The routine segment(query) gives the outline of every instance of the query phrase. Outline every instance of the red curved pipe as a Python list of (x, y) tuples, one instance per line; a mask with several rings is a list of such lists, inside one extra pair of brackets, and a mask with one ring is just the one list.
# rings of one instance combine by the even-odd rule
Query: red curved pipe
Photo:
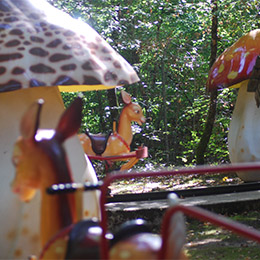
[(231, 231), (240, 235), (256, 241), (260, 244), (260, 232), (255, 229), (252, 229), (245, 225), (231, 220), (225, 217), (213, 213), (204, 209), (192, 206), (177, 205), (177, 206), (169, 208), (166, 212), (163, 218), (162, 225), (161, 235), (162, 239), (162, 246), (160, 250), (158, 255), (158, 259), (165, 259), (165, 254), (167, 245), (168, 235), (168, 230), (172, 216), (177, 212), (180, 211), (189, 216), (200, 220), (205, 222), (209, 222), (215, 225), (220, 226)]
[[(101, 241), (100, 254), (102, 259), (109, 259), (109, 252), (108, 243), (105, 236), (107, 232), (107, 216), (105, 208), (108, 187), (114, 180), (123, 179), (143, 177), (167, 176), (182, 175), (199, 174), (222, 173), (233, 171), (235, 172), (243, 170), (244, 171), (260, 170), (260, 163), (256, 162), (257, 163), (242, 163), (217, 166), (198, 166), (190, 168), (179, 168), (172, 170), (165, 170), (154, 172), (146, 172), (118, 173), (114, 173), (108, 174), (105, 178), (102, 186), (101, 187), (101, 195), (100, 199), (101, 215), (101, 222), (102, 234)], [(189, 211), (189, 209), (185, 207), (185, 213), (190, 214), (195, 211)], [(196, 210), (194, 215), (203, 219), (204, 215), (202, 217)], [(238, 230), (236, 232), (244, 232)], [(219, 222), (216, 220), (216, 225)], [(236, 230), (236, 227), (233, 228)], [(228, 228), (228, 226), (225, 227)]]

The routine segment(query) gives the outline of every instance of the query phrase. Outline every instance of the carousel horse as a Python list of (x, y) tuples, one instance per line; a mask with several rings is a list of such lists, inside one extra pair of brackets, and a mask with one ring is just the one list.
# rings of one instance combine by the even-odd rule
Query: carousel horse
[[(85, 152), (88, 156), (92, 156), (99, 155), (103, 157), (108, 157), (120, 155), (130, 155), (135, 153), (135, 151), (130, 152), (130, 145), (133, 139), (133, 135), (131, 126), (131, 122), (136, 122), (141, 126), (146, 120), (143, 114), (142, 109), (138, 104), (132, 102), (131, 97), (126, 91), (121, 91), (122, 99), (125, 105), (120, 115), (117, 130), (116, 132), (115, 128), (113, 132), (106, 135), (102, 134), (92, 134), (88, 133), (79, 135), (82, 144)], [(124, 170), (131, 168), (138, 161), (137, 157), (132, 158), (120, 168)]]

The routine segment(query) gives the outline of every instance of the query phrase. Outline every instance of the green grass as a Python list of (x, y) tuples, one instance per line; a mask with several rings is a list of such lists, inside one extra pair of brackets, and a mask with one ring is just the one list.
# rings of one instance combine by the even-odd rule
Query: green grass
[[(216, 226), (206, 223), (191, 219), (188, 219), (187, 224), (187, 240), (186, 247), (187, 253), (190, 259), (211, 260), (225, 259), (230, 260), (243, 260), (260, 259), (260, 244), (256, 242), (246, 238), (240, 236)], [(244, 224), (255, 228), (260, 231), (260, 211), (252, 211), (250, 212), (245, 212), (241, 214), (235, 214), (229, 217), (229, 218)]]
[(187, 250), (188, 256), (191, 260), (195, 259), (204, 260), (235, 260), (249, 260), (254, 259), (259, 260), (260, 258), (260, 248), (258, 247), (239, 247), (229, 246), (221, 247), (223, 246), (217, 247), (213, 246), (215, 247), (209, 247), (197, 249), (191, 249)]

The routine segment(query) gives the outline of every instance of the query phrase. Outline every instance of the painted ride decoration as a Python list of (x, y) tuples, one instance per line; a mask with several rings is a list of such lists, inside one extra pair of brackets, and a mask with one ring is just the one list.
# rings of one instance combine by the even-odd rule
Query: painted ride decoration
[[(0, 119), (2, 123), (0, 130), (0, 150), (1, 180), (0, 187), (2, 194), (0, 201), (0, 223), (4, 223), (0, 228), (0, 258), (7, 259), (24, 259), (28, 256), (23, 253), (29, 251), (35, 254), (41, 249), (38, 236), (39, 232), (40, 206), (40, 196), (38, 192), (33, 200), (25, 204), (20, 202), (10, 189), (12, 178), (13, 167), (11, 161), (13, 143), (19, 134), (19, 122), (23, 114), (34, 101), (40, 98), (44, 99), (46, 104), (42, 111), (41, 128), (51, 129), (55, 127), (61, 115), (64, 111), (64, 105), (60, 91), (69, 91), (73, 92), (114, 88), (119, 85), (131, 84), (139, 80), (138, 76), (126, 60), (113, 50), (109, 44), (95, 31), (88, 25), (82, 21), (74, 19), (67, 14), (55, 8), (44, 0), (0, 0), (0, 30), (1, 34), (0, 57)], [(85, 154), (77, 136), (74, 136), (65, 141), (65, 146), (74, 179), (78, 182), (89, 181), (93, 184), (98, 182), (96, 174), (91, 163)], [(91, 203), (84, 203), (85, 210), (92, 214), (95, 210), (99, 196), (98, 192), (94, 191), (84, 194), (84, 201), (92, 201), (95, 207), (91, 209)]]
[(146, 120), (143, 114), (142, 109), (137, 103), (133, 103), (129, 94), (123, 90), (121, 92), (122, 99), (125, 105), (120, 115), (117, 130), (113, 128), (113, 132), (106, 134), (93, 134), (86, 132), (86, 134), (80, 134), (79, 137), (83, 146), (85, 152), (90, 159), (104, 160), (110, 163), (116, 160), (127, 160), (129, 161), (121, 166), (120, 170), (125, 170), (129, 169), (135, 165), (140, 158), (148, 157), (148, 151), (147, 147), (141, 147), (136, 151), (130, 151), (130, 146), (132, 142), (133, 136), (131, 125), (131, 122), (136, 122), (141, 126)]
[[(127, 259), (177, 259), (188, 259), (183, 250), (185, 239), (185, 223), (182, 212), (196, 218), (216, 224), (254, 240), (260, 243), (260, 232), (246, 226), (233, 222), (228, 219), (195, 207), (186, 207), (178, 204), (175, 197), (170, 197), (170, 207), (165, 216), (162, 223), (162, 234), (158, 235), (151, 233), (145, 222), (139, 219), (124, 224), (114, 235), (107, 232), (107, 216), (105, 206), (107, 195), (107, 189), (115, 179), (184, 174), (189, 174), (193, 172), (204, 174), (211, 171), (218, 171), (222, 168), (205, 167), (189, 169), (179, 169), (175, 171), (110, 174), (106, 176), (103, 183), (100, 187), (101, 193), (100, 201), (101, 213), (101, 220), (94, 218), (82, 219), (82, 189), (77, 189), (73, 182), (66, 152), (63, 146), (64, 141), (72, 135), (76, 134), (81, 124), (81, 118), (82, 100), (78, 97), (62, 115), (55, 130), (51, 129), (45, 130), (39, 129), (43, 101), (39, 100), (31, 106), (22, 118), (20, 125), (21, 136), (15, 144), (12, 158), (16, 169), (16, 174), (12, 184), (12, 190), (24, 201), (29, 201), (35, 194), (35, 190), (40, 188), (42, 197), (41, 208), (41, 229), (40, 238), (43, 250), (37, 257), (42, 259)], [(61, 187), (75, 187), (72, 193), (65, 193), (54, 195), (47, 194), (46, 189), (57, 184)], [(246, 170), (260, 169), (260, 164), (251, 166), (246, 165), (234, 167)], [(233, 167), (223, 167), (223, 171), (229, 170)]]
[[(260, 148), (259, 144), (260, 140), (260, 122), (259, 95), (260, 91), (259, 87), (260, 73), (259, 75), (260, 63), (259, 59), (257, 63), (257, 58), (260, 54), (260, 30), (256, 29), (244, 35), (236, 42), (222, 53), (217, 59), (210, 70), (207, 83), (207, 89), (210, 91), (217, 88), (224, 88), (228, 87), (235, 88), (239, 88), (237, 98), (230, 125), (228, 136), (228, 146), (230, 159), (232, 163), (247, 162), (253, 162), (260, 161)], [(236, 173), (243, 181), (260, 181), (260, 171), (253, 172), (246, 172), (240, 171)]]

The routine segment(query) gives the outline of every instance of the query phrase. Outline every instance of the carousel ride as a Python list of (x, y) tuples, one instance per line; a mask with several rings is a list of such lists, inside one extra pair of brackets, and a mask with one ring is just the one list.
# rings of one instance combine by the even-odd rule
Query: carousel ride
[[(99, 253), (101, 247), (105, 249), (105, 245), (101, 245), (101, 238), (100, 225), (95, 217), (83, 212), (82, 203), (82, 192), (68, 193), (56, 196), (51, 196), (46, 193), (47, 188), (58, 183), (69, 184), (73, 182), (72, 175), (67, 159), (67, 155), (63, 146), (64, 141), (71, 136), (76, 134), (80, 126), (81, 122), (82, 100), (78, 97), (61, 117), (56, 128), (51, 130), (39, 129), (41, 111), (44, 101), (41, 99), (32, 105), (24, 115), (20, 124), (20, 131), (21, 135), (15, 143), (12, 160), (16, 169), (15, 177), (12, 183), (12, 191), (18, 195), (21, 200), (25, 202), (29, 201), (34, 197), (36, 190), (41, 190), (41, 204), (40, 241), (43, 249), (38, 259), (99, 259), (103, 254), (103, 250)], [(131, 259), (156, 259), (162, 243), (160, 236), (150, 233), (143, 222), (137, 221), (125, 228), (133, 233), (126, 238), (122, 239), (120, 235), (116, 235), (111, 241), (113, 245), (110, 251), (110, 259), (123, 259), (121, 254), (126, 251), (125, 247), (130, 247)], [(168, 252), (165, 256), (168, 259), (186, 259), (182, 249), (183, 243), (179, 243), (180, 239), (184, 241), (183, 237), (174, 236), (171, 246), (175, 245), (175, 249)], [(184, 222), (181, 217), (180, 223), (175, 217), (174, 226), (183, 228)], [(83, 215), (88, 216), (88, 220), (83, 220)], [(140, 250), (140, 243), (143, 244)], [(121, 232), (125, 236), (125, 232)]]
[[(52, 254), (52, 250), (45, 250), (53, 233), (79, 222), (85, 218), (92, 219), (92, 217), (106, 221), (102, 215), (102, 201), (100, 201), (100, 191), (95, 190), (81, 194), (67, 195), (60, 198), (50, 198), (44, 193), (44, 189), (52, 183), (45, 180), (41, 169), (37, 169), (37, 165), (41, 163), (40, 157), (46, 162), (46, 169), (54, 174), (50, 181), (70, 183), (74, 181), (83, 183), (87, 180), (94, 185), (98, 184), (97, 176), (88, 157), (84, 153), (80, 140), (76, 134), (76, 128), (67, 127), (66, 119), (59, 120), (64, 111), (64, 105), (59, 91), (75, 92), (91, 90), (108, 89), (137, 82), (139, 79), (132, 67), (118, 54), (91, 28), (81, 21), (73, 19), (68, 15), (56, 9), (44, 0), (1, 0), (0, 5), (1, 36), (0, 57), (0, 119), (4, 123), (0, 130), (1, 144), (0, 152), (1, 170), (1, 187), (2, 195), (0, 200), (1, 214), (0, 257), (7, 259), (23, 259), (31, 255), (43, 256), (47, 252)], [(143, 147), (134, 152), (128, 151), (122, 154), (107, 156), (103, 153), (89, 156), (97, 156), (101, 160), (129, 160), (131, 164), (126, 164), (125, 169), (133, 166), (139, 159), (147, 156), (147, 148)], [(21, 131), (22, 138), (16, 144), (13, 154), (13, 162), (17, 170), (17, 176), (12, 183), (12, 177), (13, 167), (11, 162), (13, 142), (20, 133), (19, 128), (21, 117), (28, 119), (22, 120)], [(57, 158), (51, 163), (49, 158), (55, 154), (48, 150), (50, 145), (59, 146), (63, 144), (65, 148), (57, 149), (62, 158)], [(101, 221), (103, 247), (97, 247), (102, 251), (99, 255), (107, 255), (104, 223)], [(53, 224), (48, 213), (48, 207), (59, 204), (67, 206), (57, 208), (54, 215), (56, 219)], [(34, 105), (28, 117), (24, 113), (33, 102), (38, 99), (44, 99), (45, 105), (40, 113), (42, 101)], [(15, 193), (28, 203), (22, 203), (9, 187), (11, 182)], [(250, 34), (250, 41), (257, 39), (258, 31)], [(62, 211), (68, 213), (64, 220), (60, 220)], [(62, 240), (54, 239), (56, 245), (64, 245)], [(59, 165), (53, 166), (63, 160), (65, 169)], [(243, 57), (248, 61), (251, 56), (245, 53)], [(120, 132), (119, 127), (112, 130), (115, 134)], [(38, 127), (48, 129), (56, 130), (40, 131)], [(126, 100), (126, 107), (134, 104)], [(64, 180), (59, 174), (65, 171)], [(38, 178), (44, 182), (39, 184)], [(46, 202), (42, 206), (41, 199)], [(254, 67), (254, 62), (248, 68)], [(105, 153), (106, 146), (102, 144)], [(24, 176), (25, 170), (29, 176)], [(41, 121), (38, 119), (41, 112)], [(35, 159), (30, 161), (30, 156)], [(34, 125), (33, 130), (30, 125)], [(258, 168), (254, 169), (259, 172)]]
[[(188, 169), (164, 172), (125, 173), (108, 175), (101, 186), (94, 185), (101, 190), (100, 204), (101, 214), (100, 220), (91, 217), (83, 219), (84, 213), (82, 205), (83, 190), (74, 184), (66, 152), (63, 146), (64, 141), (71, 136), (76, 134), (81, 124), (81, 118), (82, 100), (78, 97), (62, 115), (55, 129), (49, 130), (39, 129), (43, 100), (34, 103), (23, 116), (20, 125), (21, 136), (17, 140), (15, 144), (12, 159), (16, 169), (16, 174), (12, 184), (12, 190), (24, 201), (30, 201), (38, 188), (41, 192), (41, 225), (40, 239), (42, 247), (41, 252), (35, 257), (41, 259), (188, 259), (184, 252), (183, 247), (185, 243), (185, 222), (183, 218), (183, 212), (188, 215), (220, 226), (260, 243), (260, 232), (251, 228), (215, 214), (195, 207), (186, 207), (178, 204), (174, 195), (170, 195), (170, 205), (162, 224), (162, 231), (160, 235), (151, 233), (145, 222), (139, 219), (126, 223), (114, 234), (109, 233), (107, 229), (107, 218), (105, 206), (108, 187), (113, 180), (122, 178), (173, 175), (181, 173), (190, 173)], [(58, 183), (62, 187), (74, 187), (73, 193), (67, 191), (63, 189), (61, 193), (56, 195), (49, 195), (46, 191), (52, 186), (56, 187)], [(240, 166), (240, 169), (249, 170), (260, 169), (260, 164), (250, 166)], [(210, 167), (198, 168), (192, 170), (202, 174), (210, 171)], [(236, 165), (233, 169), (239, 169)], [(224, 166), (223, 171), (228, 170)], [(31, 259), (36, 258), (31, 255)]]

